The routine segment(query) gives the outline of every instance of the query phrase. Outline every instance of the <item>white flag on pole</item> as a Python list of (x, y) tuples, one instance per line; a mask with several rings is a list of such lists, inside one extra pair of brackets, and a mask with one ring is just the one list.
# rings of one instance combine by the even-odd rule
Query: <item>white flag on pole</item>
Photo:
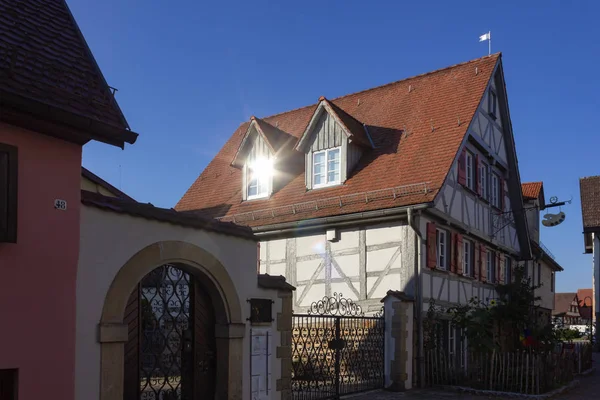
[(479, 39), (480, 42), (487, 40), (490, 40), (491, 38), (491, 32), (489, 32), (485, 34), (480, 36)]

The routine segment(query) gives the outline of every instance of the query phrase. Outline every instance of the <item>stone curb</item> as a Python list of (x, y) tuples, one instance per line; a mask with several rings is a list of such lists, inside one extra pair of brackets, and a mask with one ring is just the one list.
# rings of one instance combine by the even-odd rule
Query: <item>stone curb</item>
[(581, 383), (577, 380), (573, 380), (572, 382), (559, 388), (545, 394), (533, 395), (510, 392), (506, 392), (485, 390), (479, 390), (467, 387), (442, 385), (441, 388), (445, 390), (452, 390), (464, 393), (467, 393), (479, 396), (500, 397), (505, 397), (536, 400), (547, 399), (551, 398), (556, 395), (561, 394), (576, 387)]

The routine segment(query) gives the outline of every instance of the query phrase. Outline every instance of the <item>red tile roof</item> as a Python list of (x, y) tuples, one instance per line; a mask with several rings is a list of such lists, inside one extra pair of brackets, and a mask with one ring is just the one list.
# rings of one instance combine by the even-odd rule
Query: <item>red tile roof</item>
[(522, 183), (522, 191), (524, 200), (533, 200), (538, 199), (541, 193), (543, 193), (543, 182), (528, 182), (526, 183)]
[[(343, 207), (310, 207), (310, 212), (296, 212), (274, 217), (247, 221), (248, 225), (257, 226), (411, 205), (432, 201), (443, 184), (495, 68), (500, 59), (500, 54), (495, 54), (382, 86), (329, 100), (358, 123), (366, 125), (376, 148), (366, 150), (345, 183), (336, 187), (306, 191), (304, 169), (294, 175), (280, 177), (287, 182), (268, 199), (242, 202), (242, 175), (240, 170), (230, 165), (246, 132), (248, 122), (241, 125), (176, 205), (176, 210), (197, 210), (202, 214), (214, 217), (227, 215), (230, 220), (233, 215), (309, 202), (415, 184), (418, 190), (407, 190), (407, 195), (390, 196), (378, 196), (379, 200), (371, 201), (367, 194), (360, 201), (344, 203)], [(312, 105), (262, 119), (297, 139), (303, 134), (317, 106)], [(425, 181), (429, 190), (423, 190)]]
[(600, 228), (600, 176), (584, 177), (580, 179), (580, 192), (583, 223), (584, 231), (596, 229)]
[(555, 302), (554, 309), (551, 315), (555, 315), (569, 312), (571, 304), (575, 299), (577, 295), (576, 293), (555, 293)]
[[(0, 0), (0, 106), (5, 107), (25, 108), (25, 111), (38, 117), (37, 113), (58, 114), (64, 119), (65, 112), (75, 115), (80, 128), (84, 126), (89, 129), (96, 128), (93, 124), (99, 124), (98, 130), (109, 136), (106, 140), (112, 144), (133, 143), (138, 135), (129, 131), (129, 127), (67, 5), (64, 0)], [(35, 101), (38, 107), (34, 107), (24, 104), (24, 100)]]

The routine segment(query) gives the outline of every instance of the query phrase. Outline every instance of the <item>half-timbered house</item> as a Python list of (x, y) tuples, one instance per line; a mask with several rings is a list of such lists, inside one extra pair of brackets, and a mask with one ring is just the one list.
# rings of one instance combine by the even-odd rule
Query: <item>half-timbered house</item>
[[(414, 298), (417, 330), (431, 300), (446, 306), (465, 303), (474, 297), (487, 301), (497, 297), (494, 286), (508, 280), (516, 263), (533, 258), (530, 234), (525, 213), (501, 55), (496, 54), (334, 99), (320, 98), (316, 104), (264, 118), (254, 117), (240, 126), (176, 205), (176, 210), (193, 212), (252, 227), (260, 239), (258, 272), (283, 276), (298, 289), (294, 294), (294, 311), (304, 311), (315, 301), (340, 293), (361, 305), (365, 311), (377, 311), (388, 289), (400, 291)], [(448, 342), (457, 348), (456, 332), (447, 328)], [(417, 343), (417, 356), (422, 352), (422, 343)]]

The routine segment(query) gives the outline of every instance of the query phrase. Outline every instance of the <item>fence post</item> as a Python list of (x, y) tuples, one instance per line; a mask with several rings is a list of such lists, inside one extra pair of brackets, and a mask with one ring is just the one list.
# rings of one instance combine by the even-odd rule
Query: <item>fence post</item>
[(412, 388), (412, 369), (413, 365), (412, 361), (413, 345), (413, 300), (404, 293), (390, 290), (382, 300), (384, 304), (385, 328), (385, 334), (384, 345), (385, 349), (384, 362), (384, 368), (385, 386), (388, 390), (395, 391), (402, 391)]

